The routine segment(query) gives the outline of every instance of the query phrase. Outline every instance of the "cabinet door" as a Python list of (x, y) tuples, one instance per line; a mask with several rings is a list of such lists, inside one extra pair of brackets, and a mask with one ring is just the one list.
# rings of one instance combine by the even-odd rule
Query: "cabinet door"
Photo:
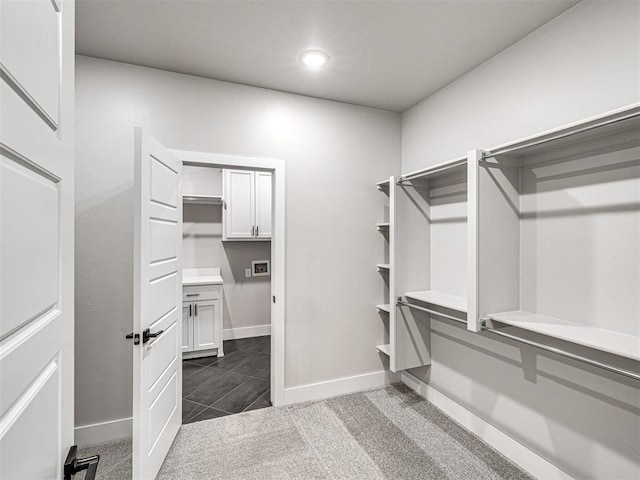
[(182, 332), (182, 352), (189, 352), (193, 350), (193, 323), (192, 319), (193, 305), (192, 303), (183, 303), (182, 310), (182, 321), (183, 325)]
[(217, 299), (213, 301), (204, 301), (194, 302), (193, 331), (193, 351), (210, 349), (219, 347), (221, 340), (218, 336), (217, 322), (221, 319), (220, 314), (220, 303)]
[(254, 172), (239, 170), (224, 170), (224, 198), (226, 203), (224, 211), (224, 239), (249, 239), (254, 237), (255, 225), (255, 213), (254, 209), (255, 201), (255, 189)]
[(261, 238), (271, 238), (272, 204), (272, 176), (271, 172), (255, 172), (255, 195), (256, 237)]

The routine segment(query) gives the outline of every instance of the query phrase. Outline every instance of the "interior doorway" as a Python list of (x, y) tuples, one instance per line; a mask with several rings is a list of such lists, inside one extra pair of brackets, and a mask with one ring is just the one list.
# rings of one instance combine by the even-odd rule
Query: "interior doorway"
[[(184, 166), (183, 191), (186, 201), (183, 207), (185, 230), (183, 250), (187, 247), (184, 260), (185, 274), (209, 275), (206, 286), (199, 286), (194, 279), (186, 279), (183, 288), (183, 424), (283, 403), (284, 382), (284, 162), (280, 160), (173, 150)], [(225, 314), (230, 315), (229, 305), (225, 306), (225, 301), (238, 302), (237, 298), (224, 298), (225, 280), (229, 290), (241, 282), (255, 291), (246, 299), (249, 303), (258, 294), (267, 304), (253, 305), (252, 315), (262, 318), (257, 325), (239, 326), (226, 322), (225, 328), (221, 329)], [(198, 263), (188, 257), (207, 236), (199, 228), (209, 228), (209, 235), (218, 237), (217, 248), (227, 264), (214, 267), (210, 259), (206, 268), (188, 271)], [(190, 187), (189, 168), (200, 170), (200, 174), (222, 188), (209, 192), (201, 199)], [(210, 339), (202, 338), (199, 332), (208, 325), (215, 325), (215, 315), (222, 315), (219, 333), (211, 332)], [(205, 226), (192, 225), (204, 216), (209, 223)], [(251, 189), (251, 197), (237, 193), (247, 188)], [(251, 226), (244, 224), (249, 217)], [(245, 209), (252, 208), (250, 216)], [(244, 203), (244, 197), (252, 199)]]

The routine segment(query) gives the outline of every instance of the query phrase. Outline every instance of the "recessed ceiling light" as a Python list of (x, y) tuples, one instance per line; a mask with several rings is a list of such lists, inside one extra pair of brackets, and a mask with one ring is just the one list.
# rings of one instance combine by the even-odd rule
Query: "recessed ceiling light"
[(300, 58), (301, 62), (305, 65), (309, 67), (320, 67), (324, 65), (328, 62), (328, 56), (324, 52), (317, 50), (311, 50), (302, 54)]

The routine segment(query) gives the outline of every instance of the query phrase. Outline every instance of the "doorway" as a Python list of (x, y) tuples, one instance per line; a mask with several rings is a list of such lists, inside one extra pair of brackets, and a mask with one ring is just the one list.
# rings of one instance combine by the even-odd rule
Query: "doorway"
[[(265, 187), (269, 187), (270, 206), (268, 222), (265, 223), (265, 209), (256, 206), (255, 229), (248, 238), (225, 238), (238, 235), (238, 229), (218, 232), (223, 239), (221, 247), (229, 261), (225, 276), (232, 282), (240, 278), (253, 282), (253, 286), (262, 285), (263, 293), (266, 285), (266, 309), (271, 324), (268, 330), (262, 325), (234, 328), (225, 328), (219, 350), (210, 350), (205, 357), (192, 352), (183, 361), (183, 423), (187, 423), (282, 404), (284, 392), (284, 223), (284, 162), (280, 160), (173, 150), (174, 154), (182, 161), (186, 171), (191, 167), (205, 167), (209, 172), (207, 176), (222, 176), (222, 182), (229, 182), (224, 177), (225, 173), (236, 172), (240, 182), (254, 174), (255, 196), (265, 195)], [(220, 198), (218, 207), (211, 209), (184, 207), (185, 224), (201, 215), (209, 215), (214, 224), (230, 213), (222, 194), (218, 195), (211, 195)], [(221, 295), (221, 315), (230, 314)], [(225, 278), (221, 278), (220, 291), (223, 291)], [(183, 318), (188, 312), (183, 301)], [(195, 318), (195, 302), (190, 313)], [(189, 329), (184, 329), (186, 343)], [(185, 226), (185, 242), (189, 234)], [(193, 263), (187, 257), (185, 264)]]

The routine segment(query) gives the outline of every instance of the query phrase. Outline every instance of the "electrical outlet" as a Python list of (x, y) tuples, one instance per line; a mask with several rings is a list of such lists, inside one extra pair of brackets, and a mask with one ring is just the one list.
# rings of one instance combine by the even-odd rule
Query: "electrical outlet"
[(251, 269), (247, 268), (246, 270), (245, 268), (245, 277), (247, 277), (248, 278), (252, 276), (251, 274), (251, 272), (252, 274)]

